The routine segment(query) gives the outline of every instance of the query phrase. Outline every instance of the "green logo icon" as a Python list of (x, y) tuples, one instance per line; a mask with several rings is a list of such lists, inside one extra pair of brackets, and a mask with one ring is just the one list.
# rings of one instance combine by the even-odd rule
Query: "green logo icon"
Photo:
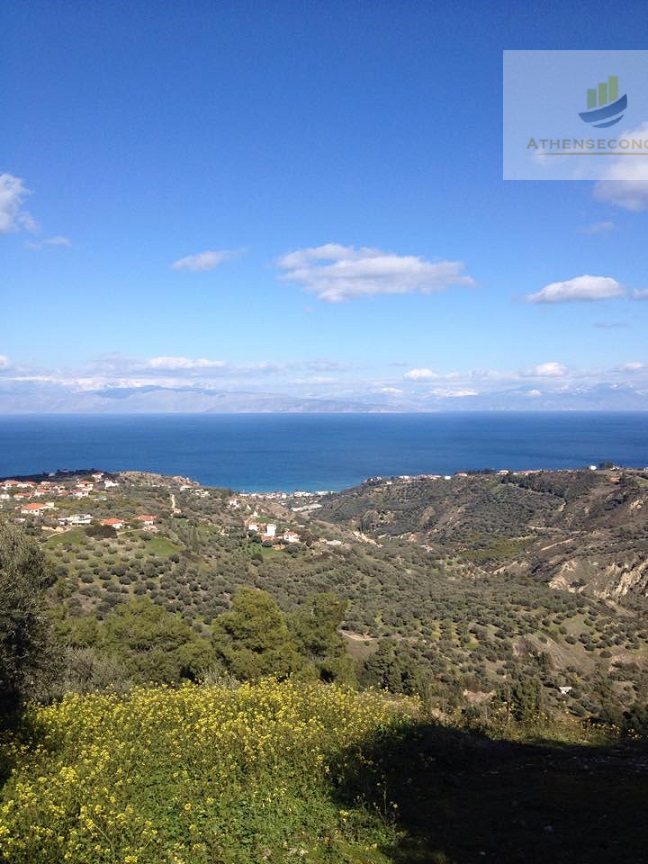
[(582, 120), (593, 125), (598, 128), (605, 128), (614, 125), (620, 121), (627, 106), (627, 95), (619, 96), (619, 89), (618, 76), (609, 76), (607, 82), (601, 83), (595, 88), (587, 89), (587, 112), (578, 113)]

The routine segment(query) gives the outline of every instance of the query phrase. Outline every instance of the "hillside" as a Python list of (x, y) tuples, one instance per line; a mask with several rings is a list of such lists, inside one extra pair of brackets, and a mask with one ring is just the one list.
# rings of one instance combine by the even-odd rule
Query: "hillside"
[(328, 499), (321, 512), (321, 518), (355, 527), (375, 538), (400, 537), (418, 543), (441, 557), (459, 557), (465, 564), (474, 564), (480, 573), (500, 573), (505, 569), (528, 573), (559, 588), (611, 600), (646, 598), (648, 583), (646, 560), (648, 551), (648, 472), (612, 468), (604, 470), (513, 472), (456, 475), (451, 478), (405, 478), (371, 481)]
[(62, 638), (74, 646), (88, 644), (78, 635), (91, 617), (101, 621), (126, 600), (147, 596), (162, 608), (181, 616), (197, 635), (206, 637), (241, 585), (266, 590), (287, 614), (296, 612), (314, 594), (328, 591), (349, 602), (342, 628), (361, 683), (381, 685), (398, 692), (421, 693), (439, 712), (489, 713), (496, 697), (556, 712), (615, 720), (639, 699), (648, 681), (648, 628), (645, 621), (648, 478), (644, 472), (611, 470), (417, 478), (373, 479), (356, 488), (332, 495), (240, 495), (229, 490), (205, 488), (188, 479), (130, 472), (114, 475), (92, 471), (1, 484), (3, 512), (40, 539), (57, 575), (49, 600)]
[(318, 684), (266, 681), (251, 685), (135, 688), (126, 694), (68, 694), (60, 703), (30, 707), (24, 725), (9, 739), (0, 737), (1, 768), (12, 767), (0, 794), (0, 858), (7, 864), (159, 864), (164, 861), (188, 864), (264, 864), (267, 860), (319, 864), (469, 864), (483, 860), (507, 864), (646, 862), (644, 817), (648, 794), (644, 778), (647, 754), (645, 743), (629, 742), (607, 746), (590, 731), (586, 746), (565, 742), (503, 741), (426, 721), (418, 701)]

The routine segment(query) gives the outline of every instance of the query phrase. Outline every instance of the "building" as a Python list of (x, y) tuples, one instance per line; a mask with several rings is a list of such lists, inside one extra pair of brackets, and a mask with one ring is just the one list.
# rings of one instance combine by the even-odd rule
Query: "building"
[(22, 506), (20, 512), (26, 515), (42, 515), (44, 511), (55, 508), (52, 502), (47, 502), (45, 503), (29, 503)]
[(125, 524), (124, 520), (122, 520), (115, 518), (111, 518), (107, 519), (101, 520), (100, 525), (114, 528), (116, 530), (123, 528)]
[(300, 535), (295, 532), (291, 530), (286, 530), (283, 535), (283, 540), (287, 543), (296, 543), (300, 542)]

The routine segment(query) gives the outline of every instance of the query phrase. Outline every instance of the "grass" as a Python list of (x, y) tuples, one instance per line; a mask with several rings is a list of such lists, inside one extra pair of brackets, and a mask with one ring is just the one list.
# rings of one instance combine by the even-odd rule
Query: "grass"
[(272, 560), (278, 558), (282, 558), (286, 559), (286, 554), (283, 549), (277, 549), (270, 547), (265, 547), (260, 544), (254, 544), (253, 549), (254, 552), (260, 552), (264, 560)]
[(1, 765), (13, 767), (0, 798), (0, 854), (5, 864), (259, 864), (297, 860), (310, 864), (464, 864), (485, 860), (505, 864), (641, 864), (648, 861), (644, 827), (648, 790), (644, 775), (648, 754), (646, 741), (620, 742), (610, 730), (583, 727), (574, 721), (553, 727), (500, 727), (498, 739), (477, 730), (453, 728), (425, 721), (416, 702), (338, 688), (267, 680), (257, 685), (137, 689), (126, 695), (67, 696), (60, 704), (30, 710), (20, 733), (4, 734)]
[(46, 542), (46, 547), (50, 548), (55, 547), (64, 546), (62, 547), (71, 546), (77, 548), (83, 547), (87, 545), (87, 537), (83, 529), (72, 529), (59, 534), (49, 536)]
[(389, 859), (400, 864), (470, 864), (477, 861), (491, 861), (500, 864), (547, 864), (618, 864), (647, 862), (644, 816), (648, 801), (644, 772), (648, 751), (645, 743), (583, 745), (573, 743), (494, 740), (482, 735), (434, 725), (419, 725), (393, 749), (369, 756), (383, 769), (388, 797), (396, 806), (401, 837)]
[[(364, 756), (369, 743), (397, 733), (418, 709), (415, 701), (387, 699), (383, 694), (354, 692), (335, 687), (267, 681), (242, 687), (188, 686), (176, 691), (155, 687), (135, 689), (128, 695), (67, 696), (60, 704), (30, 710), (21, 736), (11, 736), (4, 742), (3, 763), (15, 766), (0, 799), (0, 854), (5, 864), (162, 864), (260, 864), (268, 860), (300, 860), (317, 864), (383, 864), (389, 859), (380, 851), (396, 842), (393, 820), (386, 819), (379, 772)], [(352, 801), (339, 797), (352, 777), (360, 783)], [(380, 802), (380, 808), (365, 803), (370, 797)]]
[(173, 543), (163, 536), (151, 536), (151, 539), (147, 543), (147, 548), (153, 551), (158, 557), (168, 557), (181, 551), (181, 547)]

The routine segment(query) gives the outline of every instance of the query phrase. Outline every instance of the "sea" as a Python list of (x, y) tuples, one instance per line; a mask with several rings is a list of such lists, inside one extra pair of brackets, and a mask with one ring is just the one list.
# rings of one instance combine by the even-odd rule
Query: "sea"
[(11, 415), (0, 417), (0, 478), (83, 468), (111, 471), (138, 470), (188, 477), (205, 485), (225, 487), (244, 492), (341, 490), (358, 484), (368, 478), (481, 470), (574, 469), (609, 461), (624, 467), (648, 467), (648, 412), (475, 412), (418, 414), (307, 414)]

